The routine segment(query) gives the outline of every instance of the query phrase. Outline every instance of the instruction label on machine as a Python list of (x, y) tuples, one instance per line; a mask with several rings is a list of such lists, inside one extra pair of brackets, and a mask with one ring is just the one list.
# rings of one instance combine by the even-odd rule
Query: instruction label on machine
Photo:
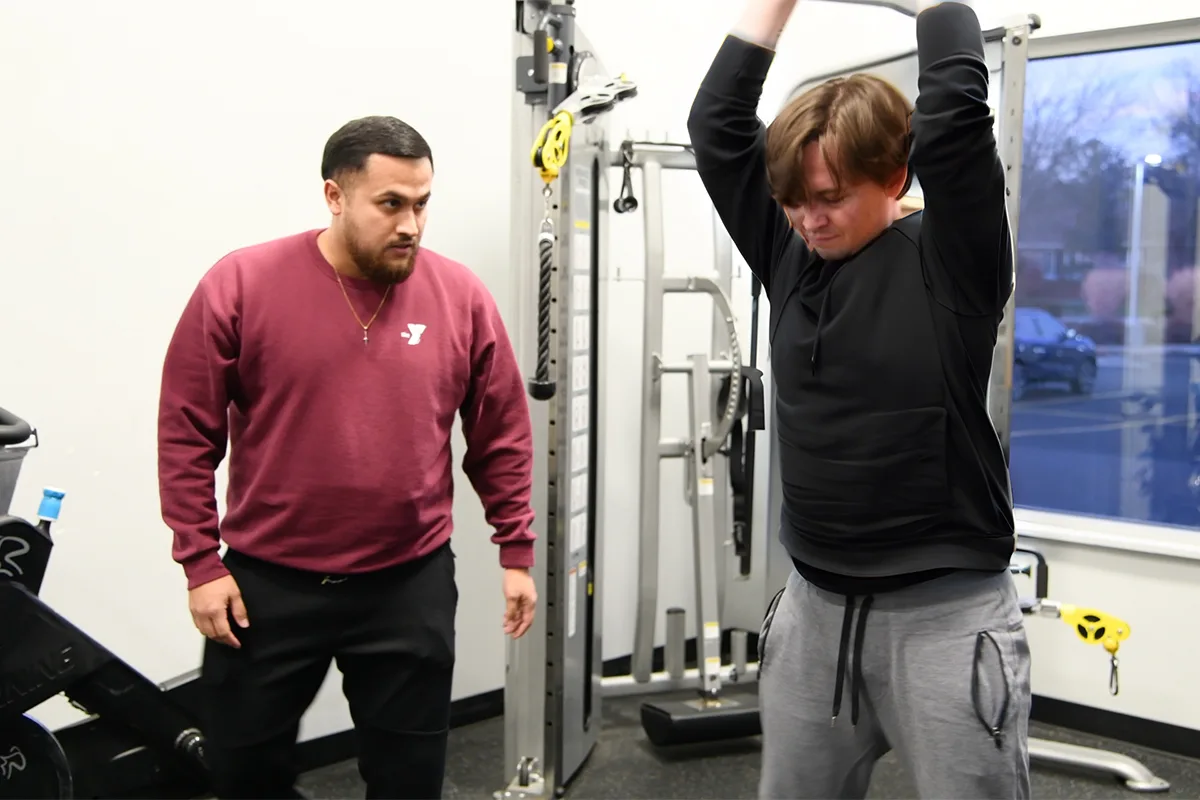
[(698, 494), (701, 496), (710, 496), (714, 494), (714, 480), (710, 477), (701, 477), (698, 482)]
[(573, 309), (577, 312), (586, 314), (590, 312), (590, 302), (591, 286), (590, 277), (586, 274), (573, 276), (572, 281), (572, 290), (573, 294), (572, 305)]
[(590, 377), (590, 359), (588, 354), (584, 353), (580, 353), (575, 355), (572, 361), (571, 371), (572, 375), (572, 390), (576, 392), (586, 391), (588, 389)]
[(578, 472), (586, 469), (588, 465), (589, 445), (588, 435), (586, 432), (574, 436), (571, 447), (571, 468), (572, 472)]
[(570, 493), (570, 513), (576, 513), (586, 508), (588, 497), (588, 475), (586, 473), (574, 476), (571, 480)]
[(572, 433), (579, 433), (587, 429), (590, 415), (589, 398), (587, 394), (580, 394), (573, 397), (571, 401), (572, 429)]
[(720, 626), (718, 622), (710, 622), (704, 622), (704, 635), (705, 639), (720, 639)]
[(578, 514), (572, 518), (570, 523), (569, 542), (570, 550), (574, 552), (584, 548), (587, 543), (587, 526), (588, 516), (586, 511)]
[[(571, 237), (571, 252), (570, 257), (572, 272), (578, 275), (589, 275), (591, 270), (592, 255), (591, 250), (591, 235), (589, 231), (576, 230)], [(590, 277), (588, 281), (590, 286)]]
[(576, 315), (572, 321), (573, 329), (572, 345), (575, 352), (586, 352), (590, 346), (590, 317), (583, 315)]

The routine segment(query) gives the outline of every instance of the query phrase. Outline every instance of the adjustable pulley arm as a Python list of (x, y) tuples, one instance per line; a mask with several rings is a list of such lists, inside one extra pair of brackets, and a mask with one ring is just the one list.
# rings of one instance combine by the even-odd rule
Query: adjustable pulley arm
[(1117, 652), (1121, 642), (1130, 637), (1131, 629), (1128, 623), (1110, 614), (1094, 609), (1065, 604), (1050, 600), (1040, 600), (1031, 607), (1029, 613), (1060, 619), (1074, 630), (1079, 639), (1089, 644), (1100, 644), (1110, 655), (1110, 674), (1109, 685), (1110, 693), (1115, 696), (1119, 693), (1119, 684)]
[[(552, 306), (552, 282), (556, 237), (552, 202), (553, 184), (569, 160), (571, 133), (576, 124), (587, 124), (619, 103), (636, 95), (637, 86), (623, 75), (613, 80), (592, 80), (584, 83), (555, 107), (533, 143), (530, 157), (544, 184), (545, 209), (538, 238), (537, 357), (534, 376), (529, 382), (529, 392), (534, 399), (544, 401), (554, 397), (557, 383), (550, 377), (550, 341)], [(535, 33), (535, 53), (542, 53), (547, 62), (554, 43), (542, 36), (543, 45), (537, 45), (538, 37)]]
[[(1048, 567), (1045, 559), (1037, 550), (1018, 546), (1014, 552), (1033, 556), (1036, 561), (1035, 598), (1021, 600), (1022, 611), (1027, 615), (1038, 615), (1059, 619), (1071, 627), (1082, 641), (1089, 644), (1101, 644), (1110, 656), (1110, 693), (1115, 696), (1119, 693), (1118, 662), (1116, 655), (1122, 641), (1130, 637), (1131, 631), (1129, 623), (1105, 612), (1063, 603), (1048, 599)], [(1014, 574), (1034, 576), (1034, 567), (1010, 564), (1010, 573)]]

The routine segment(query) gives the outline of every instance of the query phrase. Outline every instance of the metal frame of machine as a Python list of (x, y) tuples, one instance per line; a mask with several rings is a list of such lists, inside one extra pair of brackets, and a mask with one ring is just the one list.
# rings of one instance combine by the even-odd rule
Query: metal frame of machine
[[(633, 82), (607, 74), (575, 22), (574, 0), (520, 0), (516, 3), (513, 185), (515, 198), (513, 252), (518, 350), (530, 380), (535, 442), (535, 504), (540, 530), (533, 573), (545, 602), (527, 636), (508, 644), (505, 695), (505, 774), (496, 798), (528, 798), (561, 795), (586, 761), (598, 739), (602, 697), (695, 688), (712, 698), (724, 684), (755, 675), (757, 663), (746, 656), (749, 625), (756, 634), (762, 610), (785, 576), (772, 532), (779, 525), (777, 452), (772, 438), (755, 454), (756, 478), (750, 491), (764, 510), (753, 518), (748, 566), (729, 570), (718, 580), (718, 554), (724, 546), (714, 525), (731, 523), (726, 461), (712, 457), (722, 445), (729, 417), (717, 402), (722, 376), (730, 376), (723, 399), (733, 408), (742, 365), (729, 305), (732, 247), (719, 221), (716, 226), (716, 268), (712, 277), (664, 280), (661, 175), (665, 169), (695, 169), (688, 145), (629, 141), (613, 146), (600, 117), (637, 90)], [(609, 168), (640, 169), (643, 179), (647, 271), (643, 371), (642, 482), (637, 621), (631, 675), (602, 678), (601, 593), (597, 573), (604, 549), (604, 431), (598, 391), (607, 382), (600, 350), (606, 340), (608, 311), (606, 247)], [(697, 669), (683, 669), (684, 622), (678, 609), (667, 611), (665, 671), (651, 672), (657, 599), (659, 461), (671, 457), (688, 458), (688, 493), (695, 537)], [(1009, 185), (1008, 209), (1015, 247), (1019, 210), (1025, 70), (1029, 37), (1040, 22), (1028, 15), (985, 34), (988, 41), (1001, 43), (1003, 88), (999, 110), (999, 139)], [(668, 365), (660, 361), (663, 292), (700, 290), (715, 298), (712, 349), (691, 355), (686, 364)], [(1006, 452), (1008, 448), (1012, 339), (1010, 298), (997, 345), (988, 402)], [(675, 372), (689, 376), (691, 437), (684, 441), (660, 440), (661, 382)], [(1071, 763), (1127, 776), (1131, 766), (1102, 751), (1068, 752), (1053, 743), (1030, 740), (1031, 758), (1056, 763)], [(732, 577), (740, 578), (741, 605), (753, 607), (755, 619), (738, 626), (721, 617), (731, 602)], [(910, 0), (838, 0), (914, 14)], [(721, 624), (733, 629), (730, 664), (723, 667), (720, 649)], [(615, 211), (633, 210), (623, 198), (617, 200)], [(870, 70), (877, 62), (838, 72)], [(770, 412), (764, 428), (774, 429)]]
[[(753, 675), (753, 664), (746, 664), (747, 631), (734, 632), (735, 666), (721, 668), (717, 520), (731, 517), (728, 493), (715, 490), (729, 484), (725, 459), (715, 457), (741, 414), (744, 371), (730, 304), (733, 247), (720, 224), (715, 225), (718, 257), (713, 275), (679, 279), (663, 276), (662, 171), (695, 169), (690, 146), (628, 141), (614, 146), (594, 119), (636, 90), (631, 81), (609, 76), (574, 23), (574, 3), (518, 2), (517, 6), (515, 140), (536, 142), (532, 153), (519, 150), (512, 171), (517, 198), (513, 263), (537, 264), (537, 270), (517, 270), (517, 350), (527, 349), (535, 433), (535, 485), (548, 488), (534, 503), (543, 532), (536, 547), (535, 577), (547, 602), (529, 634), (509, 646), (505, 695), (507, 787), (497, 796), (530, 797), (558, 792), (575, 776), (596, 743), (601, 696), (654, 693), (703, 684), (714, 698), (723, 685)], [(646, 247), (644, 398), (651, 411), (644, 420), (642, 533), (639, 571), (640, 613), (631, 675), (602, 678), (597, 566), (602, 559), (603, 435), (597, 390), (606, 381), (599, 351), (607, 331), (606, 219), (611, 206), (619, 213), (636, 209), (638, 202), (624, 196), (610, 206), (607, 182), (610, 166), (642, 173)], [(667, 613), (668, 649), (666, 670), (651, 675), (658, 562), (658, 471), (661, 458), (685, 458), (695, 538), (699, 550), (696, 627), (705, 670), (683, 669), (684, 624), (678, 608)], [(698, 291), (714, 298), (713, 347), (677, 365), (661, 362), (663, 294)], [(659, 439), (661, 383), (674, 375), (688, 376), (692, 435), (684, 441)]]

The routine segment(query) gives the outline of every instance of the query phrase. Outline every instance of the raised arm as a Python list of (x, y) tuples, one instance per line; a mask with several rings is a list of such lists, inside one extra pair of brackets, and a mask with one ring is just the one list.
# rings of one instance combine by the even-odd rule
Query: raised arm
[(235, 379), (239, 348), (236, 312), (217, 288), (218, 277), (211, 272), (193, 293), (180, 317), (166, 353), (161, 380), (158, 420), (158, 472), (162, 519), (174, 533), (173, 557), (184, 569), (189, 590), (228, 574), (219, 556), (219, 521), (215, 490), (215, 472), (226, 453), (231, 380)]
[(940, 274), (934, 277), (939, 298), (960, 313), (976, 315), (994, 314), (1004, 306), (1012, 288), (1013, 254), (1005, 200), (1005, 176), (993, 129), (993, 119), (988, 105), (989, 77), (979, 19), (970, 7), (956, 2), (944, 2), (923, 10), (917, 17), (916, 29), (919, 65), (918, 94), (912, 119), (914, 143), (910, 162), (923, 191), (925, 207), (921, 233), (928, 263)]
[(724, 40), (699, 89), (689, 115), (688, 128), (700, 178), (730, 236), (750, 268), (770, 293), (772, 271), (793, 234), (785, 214), (771, 195), (767, 180), (765, 153), (765, 127), (756, 113), (765, 80), (774, 56), (774, 48), (797, 0), (750, 0), (734, 32)]
[(460, 411), (467, 448), (461, 465), (484, 506), (485, 517), (494, 530), (491, 540), (500, 547), (501, 567), (519, 569), (534, 566), (534, 546), (532, 495), (532, 427), (525, 391), (513, 348), (493, 299), (480, 283), (472, 309), (472, 372), (466, 399)]

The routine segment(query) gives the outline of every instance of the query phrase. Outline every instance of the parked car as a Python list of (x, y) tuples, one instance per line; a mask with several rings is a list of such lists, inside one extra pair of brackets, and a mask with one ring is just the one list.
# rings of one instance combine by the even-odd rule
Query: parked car
[(1015, 309), (1014, 328), (1013, 400), (1020, 400), (1030, 388), (1051, 384), (1066, 384), (1072, 392), (1085, 395), (1094, 391), (1097, 373), (1097, 352), (1094, 340), (1080, 334), (1043, 309), (1032, 307), (1019, 307)]

